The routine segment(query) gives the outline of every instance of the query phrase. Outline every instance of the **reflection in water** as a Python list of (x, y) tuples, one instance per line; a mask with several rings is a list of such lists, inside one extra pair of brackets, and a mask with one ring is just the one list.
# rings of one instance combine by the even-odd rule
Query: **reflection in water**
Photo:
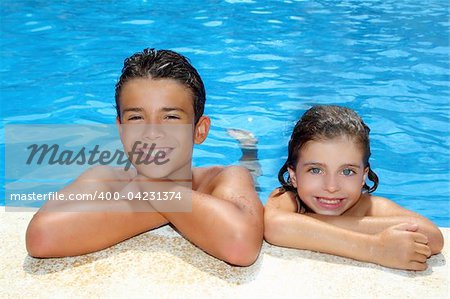
[(227, 129), (227, 134), (234, 138), (239, 142), (239, 146), (242, 152), (242, 155), (239, 161), (241, 165), (245, 167), (249, 170), (252, 175), (253, 179), (255, 183), (255, 187), (258, 192), (260, 191), (260, 187), (258, 183), (258, 177), (262, 175), (261, 165), (259, 162), (258, 157), (257, 140), (252, 133), (244, 130), (236, 129)]

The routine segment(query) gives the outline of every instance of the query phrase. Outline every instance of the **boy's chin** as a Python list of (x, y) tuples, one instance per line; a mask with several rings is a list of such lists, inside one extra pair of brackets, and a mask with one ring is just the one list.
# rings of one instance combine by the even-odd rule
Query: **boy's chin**
[(153, 180), (170, 180), (172, 171), (171, 170), (163, 169), (156, 167), (149, 169), (148, 168), (143, 170), (138, 167), (137, 170), (138, 174), (143, 176), (148, 179)]
[(144, 167), (136, 167), (138, 174), (139, 174), (151, 180), (190, 180), (192, 176), (192, 173), (190, 168), (179, 169), (179, 168), (174, 169), (173, 167), (168, 167), (165, 165), (160, 166)]

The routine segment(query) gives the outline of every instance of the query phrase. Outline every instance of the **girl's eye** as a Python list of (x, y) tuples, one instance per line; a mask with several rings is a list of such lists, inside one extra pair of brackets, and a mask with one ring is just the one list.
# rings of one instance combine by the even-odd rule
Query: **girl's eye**
[(310, 173), (315, 174), (319, 174), (323, 171), (319, 168), (313, 167), (314, 168), (310, 168), (309, 171)]
[(345, 168), (342, 172), (343, 175), (345, 176), (349, 176), (357, 173), (353, 170), (348, 168), (346, 170)]

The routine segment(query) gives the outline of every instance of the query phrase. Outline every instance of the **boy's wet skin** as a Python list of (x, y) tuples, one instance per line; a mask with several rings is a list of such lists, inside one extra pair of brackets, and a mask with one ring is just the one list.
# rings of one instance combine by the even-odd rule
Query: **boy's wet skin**
[[(203, 250), (217, 258), (235, 265), (247, 266), (255, 261), (262, 245), (263, 229), (263, 207), (256, 193), (250, 172), (242, 167), (212, 167), (191, 169), (192, 151), (193, 144), (200, 144), (207, 138), (211, 120), (203, 114), (205, 95), (203, 84), (197, 72), (184, 57), (172, 51), (147, 49), (125, 60), (124, 69), (116, 86), (117, 124), (125, 152), (129, 153), (136, 142), (153, 143), (168, 154), (169, 162), (160, 166), (135, 163), (135, 157), (130, 158), (135, 168), (126, 170), (109, 166), (94, 167), (88, 170), (59, 193), (76, 193), (93, 194), (97, 192), (120, 192), (136, 187), (136, 178), (182, 180), (192, 177), (192, 212), (163, 212), (158, 202), (127, 201), (107, 202), (103, 211), (79, 211), (79, 202), (64, 202), (64, 212), (55, 212), (61, 203), (47, 202), (33, 218), (29, 225), (26, 236), (27, 249), (30, 255), (36, 257), (59, 257), (79, 255), (103, 249), (141, 233), (170, 223), (186, 238)], [(190, 130), (163, 130), (165, 126), (181, 126)], [(139, 212), (144, 204), (153, 208), (155, 212)], [(77, 205), (78, 212), (69, 212), (71, 205)], [(127, 127), (138, 127), (142, 129), (131, 129)], [(107, 212), (112, 209), (117, 212)]]

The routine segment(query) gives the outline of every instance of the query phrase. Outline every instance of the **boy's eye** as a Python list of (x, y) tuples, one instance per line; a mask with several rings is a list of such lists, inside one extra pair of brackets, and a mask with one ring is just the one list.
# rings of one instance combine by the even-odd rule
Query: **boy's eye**
[(342, 174), (345, 176), (349, 176), (355, 174), (356, 172), (354, 170), (347, 168), (342, 170)]
[(135, 120), (140, 120), (143, 118), (141, 116), (136, 115), (128, 117), (129, 122), (130, 121)]
[(166, 115), (165, 118), (166, 119), (172, 120), (173, 119), (181, 119), (181, 117), (177, 115)]
[(319, 174), (323, 171), (319, 168), (315, 167), (311, 168), (309, 170), (310, 173), (315, 174)]

